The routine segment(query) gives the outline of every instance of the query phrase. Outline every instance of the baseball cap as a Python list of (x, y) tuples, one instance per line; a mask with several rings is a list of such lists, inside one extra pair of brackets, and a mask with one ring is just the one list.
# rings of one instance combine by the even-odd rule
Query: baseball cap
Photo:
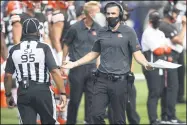
[(23, 23), (23, 33), (26, 34), (39, 32), (39, 31), (42, 27), (40, 24), (38, 19), (34, 18), (30, 18), (26, 19)]
[(150, 13), (149, 16), (149, 20), (156, 21), (160, 20), (161, 17), (158, 11), (154, 11)]

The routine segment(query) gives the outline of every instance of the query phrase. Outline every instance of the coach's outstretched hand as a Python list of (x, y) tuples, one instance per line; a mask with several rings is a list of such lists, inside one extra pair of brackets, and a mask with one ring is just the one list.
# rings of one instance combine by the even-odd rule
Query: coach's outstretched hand
[(74, 68), (74, 67), (78, 66), (78, 63), (77, 62), (65, 61), (64, 61), (62, 66), (61, 67), (61, 68), (70, 69)]

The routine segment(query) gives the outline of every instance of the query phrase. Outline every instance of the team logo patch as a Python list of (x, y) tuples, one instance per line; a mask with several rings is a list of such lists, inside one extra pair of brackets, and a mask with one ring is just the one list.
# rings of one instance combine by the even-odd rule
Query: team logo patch
[(139, 44), (135, 46), (137, 47), (135, 48), (140, 49), (141, 48)]
[(123, 37), (122, 34), (118, 34), (118, 37), (121, 38)]
[(96, 36), (97, 35), (96, 31), (92, 31), (92, 35)]

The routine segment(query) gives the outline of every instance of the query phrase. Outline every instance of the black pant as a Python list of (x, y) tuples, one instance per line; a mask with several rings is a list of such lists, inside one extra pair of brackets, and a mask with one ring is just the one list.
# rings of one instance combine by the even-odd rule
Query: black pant
[(55, 124), (56, 120), (56, 106), (53, 93), (50, 89), (48, 85), (41, 84), (37, 84), (34, 82), (30, 82), (30, 87), (27, 89), (22, 88), (20, 84), (18, 90), (18, 95), (17, 104), (18, 108), (21, 118), (21, 122), (24, 124), (36, 124), (36, 118), (37, 114), (39, 114), (41, 119), (41, 123), (44, 124)]
[[(143, 69), (143, 73), (146, 79), (147, 83), (148, 91), (147, 108), (149, 119), (150, 123), (154, 122), (158, 118), (157, 113), (157, 109), (158, 101), (161, 96), (162, 90), (163, 92), (164, 84), (164, 71), (162, 70), (163, 75), (159, 74), (159, 69), (156, 69), (152, 71), (147, 71)], [(161, 73), (161, 70), (160, 71)]]
[(92, 78), (91, 71), (96, 68), (96, 65), (94, 64), (86, 64), (88, 65), (84, 65), (71, 69), (69, 74), (70, 90), (70, 99), (68, 107), (67, 122), (67, 124), (76, 124), (77, 115), (78, 111), (78, 109), (81, 99), (83, 92), (85, 92), (85, 121), (89, 123), (90, 121), (89, 114), (88, 114), (90, 111), (90, 101), (92, 92), (93, 84)]
[(97, 77), (96, 76), (96, 80), (94, 83), (94, 88), (93, 86), (94, 92), (94, 93), (92, 97), (92, 102), (91, 109), (93, 124), (105, 124), (104, 117), (106, 109), (110, 103), (113, 112), (115, 112), (115, 114), (113, 117), (114, 123), (117, 124), (124, 124), (126, 123), (125, 118), (125, 113), (127, 97), (127, 80), (125, 79), (120, 79), (116, 81), (113, 81), (101, 76)]
[[(136, 89), (134, 84), (133, 83), (131, 91), (127, 91), (129, 92), (129, 98), (130, 102), (128, 102), (126, 108), (126, 112), (127, 118), (130, 124), (139, 124), (140, 122), (140, 118), (137, 112), (136, 111)], [(111, 105), (109, 105), (108, 110), (108, 116), (109, 122), (110, 124), (114, 124), (113, 118), (113, 114), (114, 115), (116, 114), (114, 113), (113, 112), (111, 108)]]
[(184, 50), (182, 53), (181, 52), (178, 60), (178, 64), (181, 64), (182, 66), (178, 68), (178, 77), (179, 83), (178, 96), (178, 100), (179, 100), (183, 99), (184, 95), (184, 87), (185, 89), (184, 85), (184, 81), (185, 71), (184, 56)]
[(177, 69), (167, 69), (167, 88), (165, 88), (163, 93), (162, 96), (161, 103), (162, 107), (162, 111), (161, 118), (164, 119), (175, 119), (176, 117), (176, 108), (175, 110), (177, 98), (178, 88), (178, 73)]

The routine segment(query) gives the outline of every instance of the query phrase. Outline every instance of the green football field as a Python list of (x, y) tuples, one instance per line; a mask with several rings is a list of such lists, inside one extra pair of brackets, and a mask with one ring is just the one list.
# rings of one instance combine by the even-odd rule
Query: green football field
[[(141, 119), (140, 123), (143, 124), (148, 124), (149, 122), (148, 118), (147, 109), (146, 105), (148, 92), (146, 83), (143, 79), (142, 81), (136, 81), (135, 84), (137, 92), (137, 111), (139, 114)], [(1, 124), (18, 124), (17, 112), (16, 110), (18, 109), (11, 109), (1, 108)], [(180, 120), (186, 121), (186, 105), (184, 104), (177, 104), (176, 108), (176, 112), (177, 116)], [(77, 122), (79, 123), (83, 123), (84, 119), (84, 100), (83, 102), (84, 97), (83, 97), (80, 105), (79, 110)], [(137, 73), (141, 73), (141, 67), (135, 63), (134, 64), (134, 72)], [(160, 102), (159, 100), (158, 111), (158, 115), (160, 119)], [(185, 90), (185, 99), (186, 97), (186, 88)], [(106, 118), (106, 123), (108, 123), (108, 121)]]

